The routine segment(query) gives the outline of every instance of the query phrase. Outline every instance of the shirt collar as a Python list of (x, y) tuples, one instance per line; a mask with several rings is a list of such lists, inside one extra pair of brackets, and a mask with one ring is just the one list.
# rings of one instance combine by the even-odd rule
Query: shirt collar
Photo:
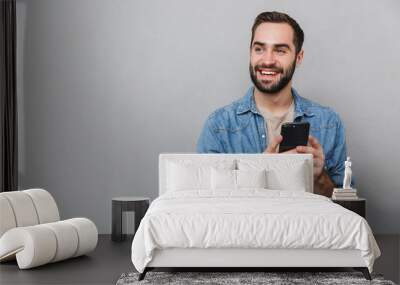
[(255, 102), (254, 95), (254, 87), (250, 87), (246, 93), (246, 94), (239, 102), (236, 112), (237, 115), (245, 113), (249, 111), (256, 114), (260, 114), (257, 109)]
[(308, 108), (310, 104), (309, 101), (299, 95), (297, 91), (293, 88), (292, 89), (292, 94), (295, 104), (295, 114), (294, 118), (303, 117), (303, 116), (310, 117), (314, 116), (314, 112), (313, 114)]
[[(253, 86), (248, 89), (245, 96), (239, 101), (239, 104), (236, 111), (236, 114), (242, 114), (247, 112), (250, 111), (255, 114), (260, 114), (256, 106), (255, 100), (254, 97), (254, 86)], [(314, 116), (314, 114), (308, 110), (308, 105), (309, 105), (306, 99), (302, 98), (294, 88), (291, 89), (294, 101), (295, 107), (295, 118), (304, 116), (308, 116), (309, 117)]]

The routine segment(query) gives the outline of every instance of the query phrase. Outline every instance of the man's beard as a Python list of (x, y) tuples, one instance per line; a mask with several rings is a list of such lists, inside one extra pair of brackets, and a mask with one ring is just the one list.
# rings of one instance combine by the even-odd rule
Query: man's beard
[[(255, 66), (255, 69), (250, 63), (249, 67), (251, 79), (253, 83), (258, 90), (263, 93), (275, 94), (282, 90), (291, 80), (293, 76), (295, 70), (296, 64), (296, 58), (286, 71), (281, 68), (279, 68), (274, 65), (266, 65), (264, 64)], [(257, 79), (257, 73), (260, 68), (267, 68), (272, 71), (278, 72), (283, 74), (278, 81), (270, 86), (266, 86), (262, 81)]]

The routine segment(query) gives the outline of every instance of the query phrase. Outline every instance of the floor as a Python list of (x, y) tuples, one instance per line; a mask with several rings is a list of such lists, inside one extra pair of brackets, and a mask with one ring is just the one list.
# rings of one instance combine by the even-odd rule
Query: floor
[(100, 235), (96, 250), (87, 256), (83, 256), (27, 270), (19, 270), (15, 262), (11, 262), (0, 264), (0, 285), (17, 284), (115, 284), (122, 273), (135, 271), (130, 259), (130, 241), (118, 243), (112, 242), (110, 235)]
[[(0, 285), (13, 284), (115, 284), (121, 273), (135, 271), (130, 260), (130, 241), (116, 243), (111, 241), (110, 235), (100, 235), (98, 245), (96, 250), (87, 256), (84, 256), (28, 270), (19, 270), (15, 262), (11, 262), (0, 264)], [(375, 272), (384, 274), (385, 278), (393, 281), (398, 284), (400, 276), (400, 235), (376, 235), (376, 239), (382, 252), (382, 256), (376, 261), (374, 270)]]

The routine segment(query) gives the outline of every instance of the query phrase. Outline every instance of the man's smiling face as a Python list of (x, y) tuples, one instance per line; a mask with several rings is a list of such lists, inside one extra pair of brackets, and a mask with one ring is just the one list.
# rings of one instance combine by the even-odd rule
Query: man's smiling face
[(293, 41), (294, 32), (290, 25), (283, 23), (261, 23), (255, 31), (253, 40), (251, 44), (250, 61), (250, 76), (256, 88), (263, 93), (275, 94), (284, 88), (291, 81), (296, 65), (300, 63), (303, 57), (303, 49), (297, 55)]

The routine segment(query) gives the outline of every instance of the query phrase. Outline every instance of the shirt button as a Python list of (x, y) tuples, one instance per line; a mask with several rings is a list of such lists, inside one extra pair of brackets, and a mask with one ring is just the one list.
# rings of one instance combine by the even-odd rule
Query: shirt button
[(262, 138), (265, 138), (265, 135), (263, 133)]

